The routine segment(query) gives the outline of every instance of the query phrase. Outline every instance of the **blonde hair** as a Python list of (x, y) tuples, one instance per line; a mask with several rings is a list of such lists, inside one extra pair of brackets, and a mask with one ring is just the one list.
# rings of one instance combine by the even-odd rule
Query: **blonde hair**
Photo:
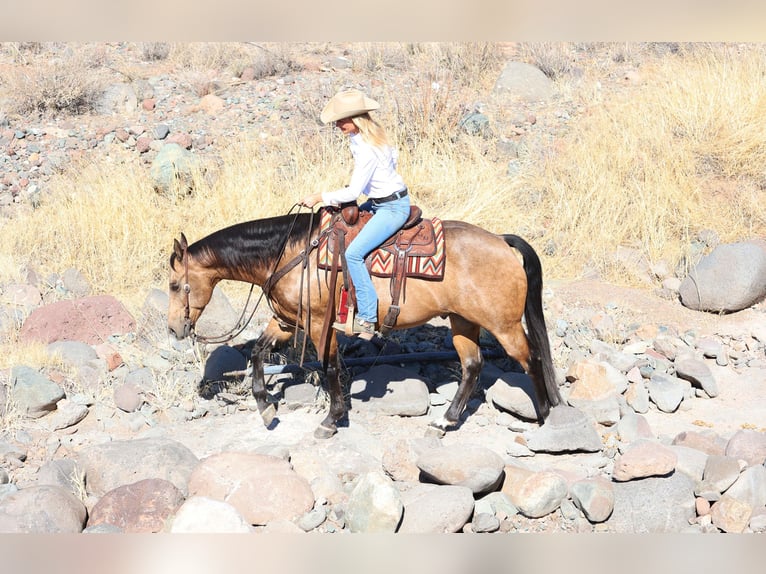
[(385, 129), (370, 116), (369, 112), (349, 118), (359, 130), (361, 136), (366, 142), (376, 147), (382, 148), (390, 145)]

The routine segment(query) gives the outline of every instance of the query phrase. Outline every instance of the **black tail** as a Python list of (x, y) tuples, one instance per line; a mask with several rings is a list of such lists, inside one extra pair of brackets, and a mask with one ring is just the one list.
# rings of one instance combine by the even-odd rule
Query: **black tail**
[(527, 280), (527, 291), (525, 305), (525, 314), (528, 340), (530, 348), (529, 373), (534, 383), (539, 403), (538, 407), (540, 417), (544, 420), (547, 416), (551, 407), (561, 404), (563, 400), (559, 392), (552, 360), (549, 340), (543, 312), (542, 299), (542, 267), (538, 256), (532, 246), (519, 236), (508, 234), (501, 235), (506, 243), (520, 252), (523, 257), (523, 264)]

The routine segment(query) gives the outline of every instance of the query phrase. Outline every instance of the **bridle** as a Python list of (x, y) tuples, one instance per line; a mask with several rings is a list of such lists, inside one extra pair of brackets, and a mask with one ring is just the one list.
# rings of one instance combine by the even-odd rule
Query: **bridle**
[[(184, 247), (181, 254), (184, 266), (184, 281), (182, 287), (184, 294), (184, 330), (195, 342), (216, 344), (228, 342), (243, 332), (252, 319), (265, 296), (268, 304), (274, 316), (277, 316), (270, 297), (271, 292), (277, 282), (290, 272), (293, 268), (302, 263), (303, 274), (302, 272), (299, 292), (301, 296), (298, 303), (298, 317), (301, 316), (303, 305), (303, 283), (305, 272), (308, 268), (309, 254), (319, 246), (321, 237), (310, 239), (313, 229), (309, 229), (309, 241), (306, 247), (296, 256), (279, 269), (277, 267), (282, 258), (295, 221), (294, 219), (271, 272), (261, 288), (262, 292), (249, 316), (244, 320), (246, 313), (255, 285), (251, 284), (247, 299), (240, 316), (234, 327), (224, 334), (212, 337), (204, 337), (196, 334), (190, 318), (191, 303), (190, 299), (191, 287), (189, 281), (189, 263), (188, 246)], [(310, 307), (306, 323), (310, 324)], [(299, 327), (297, 323), (293, 326), (297, 332)]]

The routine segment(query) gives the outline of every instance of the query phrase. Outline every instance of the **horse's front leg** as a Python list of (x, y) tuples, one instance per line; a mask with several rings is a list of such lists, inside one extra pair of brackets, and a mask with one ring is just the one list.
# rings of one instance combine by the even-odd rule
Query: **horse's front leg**
[(346, 410), (340, 378), (340, 365), (336, 338), (333, 333), (331, 336), (328, 362), (325, 366), (330, 402), (329, 412), (324, 419), (319, 425), (315, 431), (314, 436), (320, 439), (325, 439), (334, 435), (337, 431), (337, 422), (346, 414)]
[(272, 400), (265, 388), (264, 365), (264, 357), (276, 343), (286, 342), (290, 337), (292, 333), (283, 329), (275, 318), (272, 319), (254, 344), (251, 355), (252, 373), (252, 392), (265, 426), (270, 426), (277, 413), (277, 403)]

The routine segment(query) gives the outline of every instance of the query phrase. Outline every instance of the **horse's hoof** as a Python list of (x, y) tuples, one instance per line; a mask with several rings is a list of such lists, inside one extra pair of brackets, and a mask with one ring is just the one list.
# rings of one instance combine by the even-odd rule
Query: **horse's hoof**
[(316, 429), (314, 433), (314, 437), (318, 439), (327, 439), (331, 437), (337, 433), (337, 428), (333, 425), (332, 427), (322, 424), (320, 424)]
[(262, 418), (264, 426), (269, 427), (273, 421), (277, 413), (277, 409), (275, 404), (269, 403), (263, 410), (260, 414)]

